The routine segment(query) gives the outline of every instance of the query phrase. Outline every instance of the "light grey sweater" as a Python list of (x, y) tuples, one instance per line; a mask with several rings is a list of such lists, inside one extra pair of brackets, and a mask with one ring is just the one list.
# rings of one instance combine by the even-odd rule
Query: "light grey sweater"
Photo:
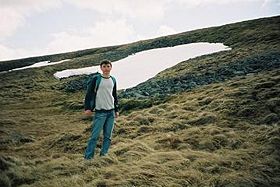
[(109, 110), (114, 109), (114, 98), (112, 94), (113, 92), (113, 86), (114, 88), (113, 80), (110, 78), (106, 78), (102, 77), (101, 80), (99, 87), (96, 94), (96, 104), (95, 109), (98, 110)]

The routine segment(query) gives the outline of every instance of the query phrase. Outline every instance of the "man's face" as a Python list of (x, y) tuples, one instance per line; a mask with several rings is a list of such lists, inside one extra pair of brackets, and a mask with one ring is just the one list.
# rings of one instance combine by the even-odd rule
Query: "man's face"
[(102, 64), (101, 69), (104, 75), (105, 74), (109, 74), (112, 68), (113, 67), (109, 64)]

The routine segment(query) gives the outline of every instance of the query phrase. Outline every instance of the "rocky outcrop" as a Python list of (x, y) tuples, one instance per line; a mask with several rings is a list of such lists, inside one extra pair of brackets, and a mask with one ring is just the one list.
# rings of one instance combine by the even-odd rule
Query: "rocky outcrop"
[(257, 55), (226, 64), (221, 65), (217, 67), (205, 67), (201, 66), (200, 68), (205, 70), (198, 73), (199, 72), (193, 72), (179, 77), (167, 79), (159, 79), (153, 78), (135, 87), (125, 90), (119, 94), (119, 98), (144, 98), (151, 97), (164, 96), (187, 90), (190, 90), (198, 86), (221, 82), (232, 78), (238, 76), (244, 76), (253, 73), (257, 73), (263, 71), (276, 69), (280, 68), (280, 52), (271, 52)]

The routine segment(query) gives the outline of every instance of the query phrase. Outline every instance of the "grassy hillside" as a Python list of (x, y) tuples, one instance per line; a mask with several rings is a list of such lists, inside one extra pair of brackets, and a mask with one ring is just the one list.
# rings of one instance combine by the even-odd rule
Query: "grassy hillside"
[[(123, 45), (48, 56), (0, 62), (1, 71), (32, 64), (42, 60), (60, 60), (71, 57), (72, 60), (53, 66), (23, 70), (0, 74), (0, 136), (1, 149), (0, 156), (0, 186), (149, 186), (280, 186), (279, 156), (280, 134), (279, 122), (280, 114), (280, 38), (280, 16), (197, 30)], [(120, 92), (121, 114), (116, 123), (109, 157), (102, 158), (98, 157), (88, 163), (83, 160), (83, 153), (90, 134), (90, 120), (83, 115), (83, 101), (86, 76), (81, 76), (58, 80), (52, 76), (56, 71), (71, 68), (83, 67), (98, 63), (102, 59), (118, 60), (136, 52), (148, 49), (183, 44), (192, 42), (221, 42), (229, 46), (232, 50), (190, 59), (160, 73), (155, 77), (133, 88)], [(97, 156), (100, 149), (101, 138), (97, 151)]]

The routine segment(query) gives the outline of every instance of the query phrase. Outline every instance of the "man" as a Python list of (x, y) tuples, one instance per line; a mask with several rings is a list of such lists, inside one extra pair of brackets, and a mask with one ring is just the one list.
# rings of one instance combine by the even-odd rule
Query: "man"
[(94, 157), (94, 153), (101, 129), (103, 129), (103, 143), (101, 151), (99, 156), (105, 156), (108, 152), (111, 143), (111, 139), (112, 133), (114, 126), (114, 120), (119, 116), (118, 110), (117, 87), (115, 78), (110, 75), (110, 72), (112, 68), (112, 63), (108, 60), (102, 60), (100, 66), (102, 74), (98, 74), (92, 78), (89, 84), (87, 89), (87, 93), (85, 97), (85, 114), (91, 116), (94, 110), (95, 114), (92, 126), (92, 133), (90, 138), (86, 149), (84, 159), (91, 159)]

